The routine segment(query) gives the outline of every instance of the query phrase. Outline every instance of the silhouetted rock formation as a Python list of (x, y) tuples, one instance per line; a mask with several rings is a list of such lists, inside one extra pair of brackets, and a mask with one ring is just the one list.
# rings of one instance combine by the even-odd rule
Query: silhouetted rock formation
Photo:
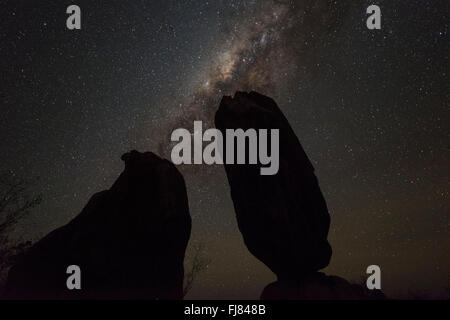
[[(156, 156), (152, 153), (141, 153), (133, 151), (122, 156), (125, 163), (125, 169), (110, 189), (94, 195), (79, 215), (68, 224), (52, 232), (32, 247), (10, 271), (7, 286), (7, 298), (44, 299), (181, 299), (183, 294), (183, 260), (191, 229), (191, 221), (184, 179), (173, 164)], [(66, 270), (69, 265), (78, 265), (81, 269), (81, 290), (68, 290), (66, 286), (67, 277)]]
[(326, 204), (318, 185), (313, 167), (291, 127), (279, 108), (273, 100), (254, 92), (248, 93), (237, 92), (234, 98), (224, 97), (216, 114), (216, 127), (224, 133), (226, 129), (280, 129), (280, 164), (278, 174), (270, 176), (260, 175), (260, 165), (225, 165), (239, 227), (250, 252), (267, 265), (279, 278), (296, 279), (303, 274), (314, 272), (328, 265), (331, 255), (331, 248), (327, 240), (330, 220)]
[(239, 228), (249, 251), (269, 267), (278, 276), (278, 281), (265, 288), (262, 299), (324, 299), (345, 296), (349, 299), (363, 291), (362, 287), (355, 291), (353, 287), (344, 280), (337, 277), (328, 277), (316, 271), (328, 266), (332, 251), (327, 239), (330, 222), (329, 214), (312, 165), (291, 127), (274, 100), (254, 92), (249, 93), (237, 92), (234, 97), (224, 97), (215, 118), (216, 127), (221, 130), (226, 141), (225, 129), (279, 129), (280, 166), (277, 174), (270, 176), (260, 174), (261, 165), (236, 165), (224, 164), (230, 186)]

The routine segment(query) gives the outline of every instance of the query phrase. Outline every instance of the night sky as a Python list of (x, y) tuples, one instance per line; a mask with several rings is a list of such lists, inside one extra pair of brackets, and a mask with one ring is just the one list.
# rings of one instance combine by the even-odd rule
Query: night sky
[[(234, 0), (184, 1), (134, 1), (0, 1), (0, 170), (9, 170), (19, 176), (38, 179), (37, 188), (45, 200), (15, 231), (17, 237), (36, 240), (75, 217), (94, 193), (109, 188), (124, 168), (120, 156), (129, 150), (150, 151), (170, 158), (170, 132), (179, 126), (192, 130), (194, 120), (202, 120), (211, 126), (214, 113), (222, 96), (234, 94), (236, 90), (254, 90), (274, 98), (287, 117), (313, 163), (331, 214), (330, 242), (334, 251), (330, 265), (324, 272), (359, 282), (370, 264), (381, 266), (383, 291), (390, 296), (418, 295), (441, 296), (450, 283), (450, 171), (449, 54), (448, 29), (450, 2), (446, 0), (420, 1)], [(193, 228), (186, 265), (195, 245), (203, 243), (205, 257), (210, 260), (207, 270), (200, 274), (187, 298), (258, 298), (264, 286), (275, 279), (274, 275), (246, 249), (238, 229), (223, 167), (181, 167), (188, 189)], [(66, 28), (66, 7), (76, 3), (82, 11), (82, 29), (71, 31)], [(366, 8), (374, 3), (382, 9), (382, 30), (368, 30)]]

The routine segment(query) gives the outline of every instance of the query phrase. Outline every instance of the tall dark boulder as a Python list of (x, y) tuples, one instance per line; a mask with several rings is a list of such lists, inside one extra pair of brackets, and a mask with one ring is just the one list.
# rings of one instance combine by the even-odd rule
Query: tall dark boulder
[[(50, 233), (31, 248), (10, 271), (7, 284), (7, 298), (18, 299), (181, 299), (183, 290), (183, 260), (191, 229), (191, 221), (184, 179), (175, 166), (151, 153), (141, 153), (133, 151), (122, 156), (125, 163), (125, 169), (110, 189), (94, 195), (79, 215), (66, 225)], [(78, 265), (81, 270), (81, 290), (68, 290), (66, 284), (67, 277), (66, 270), (69, 265)]]
[(264, 263), (281, 279), (297, 279), (327, 266), (330, 260), (332, 251), (327, 239), (330, 222), (329, 214), (311, 163), (291, 127), (274, 100), (254, 92), (249, 93), (237, 92), (234, 97), (224, 97), (216, 114), (215, 120), (216, 126), (223, 134), (226, 142), (226, 129), (279, 129), (279, 172), (274, 175), (261, 175), (261, 165), (224, 164), (230, 186), (239, 228), (249, 251)]
[[(279, 129), (279, 172), (274, 175), (261, 175), (261, 162), (255, 165), (245, 164), (224, 164), (229, 182), (239, 228), (249, 251), (269, 267), (277, 276), (277, 281), (266, 286), (261, 295), (262, 300), (319, 299), (335, 300), (344, 299), (385, 299), (381, 290), (370, 290), (360, 285), (352, 284), (339, 277), (326, 275), (318, 271), (329, 264), (332, 252), (327, 238), (330, 222), (328, 210), (312, 165), (290, 125), (273, 99), (254, 92), (249, 93), (237, 92), (234, 97), (224, 97), (216, 114), (215, 120), (216, 126), (224, 135), (224, 145), (227, 144), (226, 129)], [(226, 149), (222, 157), (226, 159)]]

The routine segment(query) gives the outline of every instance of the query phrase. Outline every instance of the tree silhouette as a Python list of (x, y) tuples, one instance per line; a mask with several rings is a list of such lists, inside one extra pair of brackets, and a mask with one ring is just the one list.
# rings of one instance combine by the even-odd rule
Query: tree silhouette
[(31, 245), (31, 241), (11, 241), (10, 236), (18, 222), (28, 215), (30, 211), (41, 203), (41, 195), (33, 193), (32, 184), (30, 181), (18, 177), (11, 171), (0, 172), (0, 290), (2, 289), (8, 269), (14, 263), (15, 257)]
[(193, 247), (193, 254), (191, 264), (189, 271), (185, 275), (184, 279), (183, 296), (185, 297), (192, 287), (194, 282), (198, 275), (200, 273), (207, 268), (210, 262), (210, 259), (204, 257), (204, 247), (203, 243), (199, 243)]

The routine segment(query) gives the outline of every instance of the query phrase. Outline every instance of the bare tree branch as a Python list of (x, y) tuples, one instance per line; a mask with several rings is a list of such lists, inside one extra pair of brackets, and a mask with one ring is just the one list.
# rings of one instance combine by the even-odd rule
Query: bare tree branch
[(41, 203), (41, 195), (34, 195), (31, 189), (31, 183), (19, 178), (14, 177), (14, 175), (6, 173), (2, 173), (0, 177), (0, 237), (6, 237), (5, 232), (30, 212), (28, 211)]
[(32, 189), (32, 183), (24, 179), (18, 178), (9, 170), (0, 174), (0, 288), (1, 290), (7, 270), (14, 262), (16, 257), (30, 246), (32, 242), (10, 241), (10, 236), (17, 223), (30, 213), (30, 211), (41, 203), (41, 195), (35, 193)]
[(207, 268), (211, 260), (203, 256), (204, 252), (204, 247), (203, 243), (198, 243), (194, 248), (194, 252), (193, 254), (191, 267), (189, 271), (185, 275), (184, 281), (183, 296), (185, 296), (191, 290), (194, 283), (199, 273), (200, 273)]

